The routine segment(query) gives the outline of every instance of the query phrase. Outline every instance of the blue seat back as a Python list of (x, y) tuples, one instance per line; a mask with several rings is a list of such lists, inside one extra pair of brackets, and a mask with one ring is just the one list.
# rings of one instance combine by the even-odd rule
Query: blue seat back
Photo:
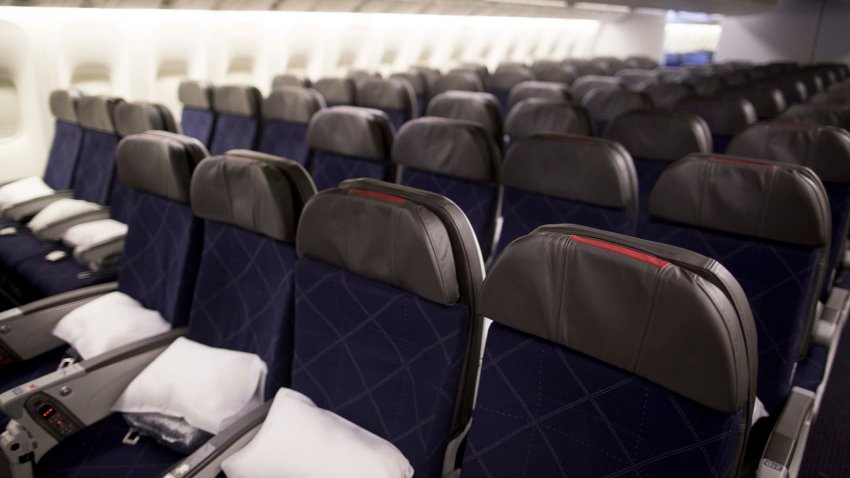
[(200, 140), (205, 146), (209, 146), (214, 132), (216, 115), (212, 108), (212, 85), (206, 82), (187, 80), (180, 83), (178, 90), (178, 98), (182, 105), (181, 126), (182, 133)]
[(712, 141), (709, 129), (704, 120), (696, 115), (658, 112), (638, 112), (625, 113), (612, 121), (605, 134), (605, 138), (619, 143), (632, 155), (638, 176), (639, 200), (639, 229), (648, 219), (648, 202), (650, 194), (662, 172), (669, 164), (689, 154), (711, 152)]
[(457, 207), (439, 196), (384, 183), (358, 180), (344, 183), (343, 187), (322, 192), (307, 204), (298, 232), (298, 260), (295, 271), (296, 292), (295, 349), (292, 387), (310, 397), (318, 405), (395, 444), (414, 467), (417, 477), (439, 478), (445, 474), (444, 460), (449, 442), (461, 435), (470, 417), (480, 343), (481, 321), (477, 314), (476, 294), (483, 272), (472, 234)]
[(729, 149), (730, 154), (791, 164), (796, 164), (809, 167), (815, 172), (824, 184), (829, 202), (832, 228), (829, 261), (827, 266), (828, 276), (823, 285), (823, 298), (827, 299), (832, 286), (832, 279), (836, 274), (844, 255), (850, 224), (850, 133), (838, 127), (774, 122), (776, 123), (759, 123), (746, 130), (734, 139)]
[(263, 128), (259, 151), (293, 160), (306, 167), (309, 161), (309, 146), (307, 140), (307, 131), (310, 120), (315, 113), (325, 107), (324, 100), (319, 93), (314, 90), (297, 86), (278, 86), (263, 102), (262, 106)]
[(386, 79), (370, 78), (363, 81), (357, 85), (356, 102), (358, 106), (377, 109), (383, 111), (388, 117), (393, 128), (397, 131), (401, 128), (403, 124), (419, 115), (415, 91), (407, 81), (395, 78)]
[(711, 260), (688, 251), (570, 224), (542, 227), (511, 244), (497, 260), (481, 291), (481, 311), (492, 320), (484, 350), (478, 397), (462, 465), (462, 477), (513, 476), (556, 477), (645, 476), (735, 477), (741, 466), (755, 395), (755, 331), (745, 296), (730, 274)]
[(621, 145), (611, 141), (580, 136), (547, 134), (535, 136), (515, 143), (509, 149), (502, 166), (501, 179), (505, 188), (503, 206), (504, 223), (495, 253), (500, 253), (508, 244), (541, 226), (551, 224), (571, 223), (628, 235), (635, 234), (638, 217), (638, 191), (637, 176), (632, 158)]
[(73, 184), (74, 172), (81, 148), (83, 132), (78, 122), (77, 109), (77, 103), (82, 94), (76, 89), (61, 89), (51, 92), (50, 99), (50, 106), (51, 112), (56, 120), (53, 141), (48, 155), (44, 178), (45, 183), (57, 190), (70, 189)]
[(411, 121), (402, 128), (395, 140), (392, 153), (393, 161), (403, 167), (399, 175), (401, 184), (443, 195), (455, 202), (466, 215), (474, 230), (484, 257), (488, 257), (492, 249), (498, 221), (501, 215), (502, 188), (499, 183), (499, 169), (501, 161), (499, 147), (485, 129), (473, 122), (433, 117), (427, 117)]
[(208, 155), (206, 149), (197, 139), (166, 132), (156, 131), (127, 136), (119, 144), (117, 154), (117, 169), (119, 178), (125, 185), (133, 201), (119, 276), (119, 290), (138, 300), (144, 307), (157, 311), (174, 326), (184, 326), (188, 321), (203, 239), (203, 221), (193, 215), (189, 202), (191, 177), (196, 165)]
[(81, 98), (79, 102), (79, 118), (83, 133), (82, 144), (80, 154), (74, 174), (74, 196), (78, 199), (89, 201), (104, 205), (108, 204), (114, 179), (115, 161), (115, 151), (120, 138), (115, 130), (114, 121), (115, 108), (124, 101), (118, 98), (96, 96)]
[(344, 106), (338, 106), (325, 109), (315, 114), (311, 120), (308, 130), (307, 138), (312, 154), (310, 170), (318, 190), (335, 187), (343, 180), (362, 177), (395, 181), (395, 169), (389, 157), (394, 134), (388, 116), (381, 111), (367, 108)]
[(188, 338), (210, 346), (257, 354), (267, 364), (266, 398), (271, 398), (279, 387), (290, 385), (294, 296), (293, 276), (296, 256), (294, 241), (299, 217), (304, 204), (315, 190), (305, 170), (294, 161), (250, 151), (233, 151), (227, 155), (213, 157), (201, 162), (193, 177), (191, 192), (192, 206), (195, 215), (205, 220), (203, 250), (189, 323)]
[(719, 154), (725, 153), (733, 137), (755, 123), (758, 119), (753, 105), (747, 100), (740, 97), (715, 95), (701, 96), (694, 95), (683, 99), (676, 103), (675, 111), (694, 114), (700, 116), (707, 124), (711, 133), (713, 142), (712, 151)]
[(219, 155), (234, 149), (254, 149), (259, 139), (260, 127), (260, 117), (259, 117), (261, 98), (259, 90), (251, 86), (221, 86), (214, 88), (212, 105), (216, 115), (216, 125), (209, 147), (211, 154)]
[(823, 186), (812, 171), (804, 167), (729, 157), (703, 155), (691, 155), (669, 166), (660, 177), (650, 198), (649, 211), (651, 217), (641, 232), (642, 237), (692, 250), (717, 260), (733, 274), (746, 292), (758, 328), (759, 346), (758, 395), (769, 413), (778, 413), (790, 389), (795, 366), (812, 326), (827, 264), (830, 233), (829, 207)]

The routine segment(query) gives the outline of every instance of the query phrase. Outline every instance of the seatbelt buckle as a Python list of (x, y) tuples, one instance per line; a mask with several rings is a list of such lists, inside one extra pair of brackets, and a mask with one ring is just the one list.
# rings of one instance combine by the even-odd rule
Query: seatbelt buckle
[(18, 229), (17, 226), (9, 226), (1, 228), (0, 229), (0, 236), (9, 236), (14, 235), (18, 233)]
[(54, 263), (66, 258), (69, 254), (65, 251), (61, 250), (54, 250), (45, 255), (44, 259), (49, 262)]
[(122, 441), (123, 444), (133, 446), (137, 444), (141, 436), (138, 430), (134, 427), (130, 427), (128, 431), (123, 438)]

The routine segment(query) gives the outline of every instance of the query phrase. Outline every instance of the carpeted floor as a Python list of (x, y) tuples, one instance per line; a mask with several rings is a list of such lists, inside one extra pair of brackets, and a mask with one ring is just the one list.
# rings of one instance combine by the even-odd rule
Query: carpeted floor
[(840, 345), (837, 352), (829, 383), (826, 389), (819, 413), (810, 435), (800, 473), (800, 478), (850, 478), (850, 326), (845, 326), (842, 335)]

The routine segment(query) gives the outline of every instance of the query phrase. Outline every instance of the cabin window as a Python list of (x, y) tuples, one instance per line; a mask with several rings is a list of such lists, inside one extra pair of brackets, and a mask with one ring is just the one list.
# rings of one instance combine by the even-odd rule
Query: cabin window
[(0, 139), (9, 138), (17, 134), (21, 121), (21, 114), (20, 101), (15, 84), (7, 73), (0, 71)]
[(226, 76), (227, 82), (235, 84), (253, 84), (254, 80), (253, 70), (254, 66), (253, 59), (246, 57), (236, 57), (229, 65)]
[(110, 95), (114, 93), (113, 91), (111, 77), (108, 67), (102, 64), (86, 63), (78, 66), (74, 71), (71, 80), (71, 85), (88, 95)]
[(175, 60), (162, 62), (159, 67), (156, 78), (155, 91), (157, 101), (167, 106), (173, 113), (177, 117), (181, 116), (182, 106), (178, 98), (177, 92), (179, 87), (179, 83), (188, 76), (188, 66), (185, 61)]

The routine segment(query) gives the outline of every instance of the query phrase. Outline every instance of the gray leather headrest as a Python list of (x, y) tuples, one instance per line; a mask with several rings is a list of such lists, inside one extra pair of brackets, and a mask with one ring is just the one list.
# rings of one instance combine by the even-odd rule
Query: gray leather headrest
[(548, 133), (571, 134), (590, 136), (593, 132), (593, 126), (589, 113), (584, 107), (558, 100), (539, 98), (530, 98), (520, 102), (511, 109), (505, 120), (505, 133), (513, 140), (529, 137), (538, 133)]
[(117, 148), (117, 167), (118, 175), (122, 182), (132, 188), (167, 198), (182, 203), (190, 203), (190, 186), (193, 171), (199, 162), (208, 156), (207, 150), (201, 142), (194, 138), (163, 131), (150, 131), (123, 137)]
[(124, 100), (116, 97), (102, 96), (84, 96), (78, 100), (78, 116), (80, 125), (85, 128), (110, 133), (115, 133), (115, 110)]
[(756, 379), (756, 334), (751, 312), (740, 286), (724, 268), (714, 260), (671, 246), (574, 225), (555, 225), (542, 227), (510, 244), (499, 257), (485, 281), (481, 295), (481, 313), (495, 322), (566, 347), (639, 376), (703, 405), (725, 413), (747, 410), (753, 405)]
[(682, 81), (693, 87), (697, 95), (704, 96), (715, 96), (724, 86), (722, 82), (719, 78), (712, 76), (689, 76)]
[(208, 110), (212, 109), (212, 94), (213, 88), (211, 84), (207, 82), (190, 80), (185, 80), (180, 83), (178, 90), (178, 98), (181, 103), (186, 106), (199, 109), (204, 109)]
[(324, 98), (326, 103), (334, 105), (353, 105), (355, 101), (355, 92), (356, 88), (354, 80), (350, 78), (322, 78), (314, 83), (313, 88), (319, 92)]
[(691, 86), (680, 83), (668, 83), (662, 82), (660, 83), (650, 83), (644, 86), (640, 91), (649, 96), (658, 110), (667, 111), (674, 111), (676, 103), (684, 98), (694, 95), (694, 90)]
[(741, 235), (806, 246), (821, 247), (829, 244), (831, 228), (829, 207), (823, 186), (817, 177), (810, 169), (800, 166), (727, 156), (700, 154), (689, 156), (672, 164), (664, 170), (650, 196), (649, 211), (652, 216), (662, 219)]
[(280, 241), (295, 242), (298, 222), (304, 205), (316, 191), (309, 173), (297, 162), (275, 156), (244, 150), (233, 150), (224, 155), (207, 158), (197, 166), (191, 182), (191, 200), (193, 212), (199, 217), (236, 226)]
[(637, 177), (632, 159), (628, 152), (616, 142), (583, 136), (547, 134), (521, 140), (512, 144), (506, 155), (502, 168), (502, 185), (540, 194), (607, 207), (633, 209), (637, 207)]
[(68, 89), (58, 89), (51, 92), (49, 100), (49, 104), (51, 112), (56, 119), (71, 123), (78, 123), (77, 104), (82, 95), (81, 91), (71, 88)]
[(355, 187), (334, 188), (318, 194), (306, 205), (299, 228), (297, 242), (298, 254), (405, 290), (440, 304), (449, 305), (456, 303), (460, 296), (455, 259), (449, 234), (442, 220), (408, 193), (408, 188), (386, 184), (383, 192)]
[(479, 124), (489, 131), (497, 140), (501, 140), (502, 134), (501, 114), (498, 101), (492, 94), (479, 92), (459, 91), (447, 91), (432, 98), (427, 107), (427, 116), (434, 116), (472, 121)]
[(661, 160), (674, 161), (692, 153), (706, 153), (712, 151), (712, 141), (709, 129), (704, 120), (696, 115), (684, 113), (671, 113), (640, 111), (635, 111), (617, 117), (609, 124), (605, 134), (606, 138), (622, 144), (634, 157)]
[(577, 70), (573, 66), (567, 65), (552, 61), (540, 61), (534, 63), (531, 68), (536, 78), (540, 81), (561, 83), (567, 85), (575, 81), (578, 74)]
[(727, 89), (722, 93), (726, 96), (742, 98), (750, 102), (753, 106), (758, 119), (770, 119), (775, 117), (781, 113), (786, 107), (784, 95), (779, 89), (772, 88), (767, 85), (752, 86)]
[(850, 183), (850, 133), (840, 128), (807, 124), (773, 122), (769, 123), (762, 122), (752, 126), (734, 138), (728, 149), (728, 154), (794, 164), (809, 167), (825, 182), (841, 183), (845, 184)]
[(426, 117), (407, 122), (399, 131), (393, 144), (392, 155), (393, 161), (404, 166), (456, 178), (473, 181), (498, 183), (499, 167), (501, 160), (500, 149), (489, 132), (476, 123), (467, 121), (435, 117)]
[(850, 107), (840, 105), (809, 103), (794, 105), (779, 116), (779, 120), (798, 123), (808, 123), (826, 126), (833, 126), (845, 129), (850, 129)]
[(724, 135), (729, 136), (734, 135), (753, 124), (757, 121), (755, 110), (750, 102), (742, 98), (718, 96), (691, 96), (677, 102), (675, 109), (681, 112), (693, 113), (703, 118), (708, 125), (713, 135)]
[(357, 88), (356, 99), (359, 106), (382, 109), (400, 110), (412, 114), (416, 109), (416, 100), (415, 93), (411, 85), (406, 81), (398, 79), (380, 79), (370, 78), (362, 81)]
[(488, 90), (494, 91), (498, 90), (505, 91), (509, 91), (515, 86), (526, 81), (534, 81), (535, 77), (533, 73), (524, 67), (517, 66), (513, 68), (506, 68), (498, 69), (492, 74), (488, 78), (487, 82)]
[(307, 124), (315, 113), (325, 107), (324, 100), (320, 94), (314, 90), (296, 86), (280, 86), (269, 94), (262, 104), (262, 115), (264, 119), (284, 121), (292, 123)]
[(650, 97), (642, 93), (624, 90), (615, 90), (597, 89), (586, 94), (582, 100), (582, 104), (590, 113), (592, 118), (599, 121), (609, 121), (627, 112), (640, 110), (644, 111), (653, 109), (654, 107)]
[(213, 108), (216, 112), (221, 113), (243, 116), (258, 116), (262, 97), (258, 89), (252, 86), (225, 85), (213, 88)]
[(172, 132), (177, 132), (176, 123), (170, 111), (165, 105), (143, 102), (125, 102), (118, 105), (115, 110), (115, 130), (121, 136), (126, 136), (152, 130), (156, 130)]
[(622, 89), (622, 86), (617, 78), (613, 77), (597, 75), (584, 75), (575, 80), (570, 87), (570, 92), (577, 101), (582, 101), (585, 95), (595, 89), (618, 90)]
[(376, 160), (389, 160), (393, 137), (392, 127), (386, 114), (379, 110), (359, 107), (345, 106), (336, 106), (321, 110), (314, 115), (310, 122), (307, 135), (308, 144), (313, 149), (343, 155)]
[(301, 87), (306, 88), (310, 87), (311, 83), (309, 79), (292, 74), (281, 74), (273, 77), (272, 84), (272, 89), (274, 90), (285, 86), (294, 87)]
[(436, 79), (432, 88), (433, 95), (451, 91), (457, 91), (480, 92), (484, 90), (481, 79), (474, 72), (465, 72), (455, 71), (442, 76)]
[(526, 81), (516, 85), (511, 89), (508, 100), (508, 110), (512, 109), (517, 103), (529, 98), (544, 98), (563, 101), (569, 101), (571, 98), (568, 87), (565, 84), (552, 82), (534, 81)]
[(406, 81), (410, 84), (414, 91), (415, 95), (421, 95), (425, 94), (426, 87), (423, 75), (418, 73), (395, 73), (390, 76), (391, 79), (400, 79)]

